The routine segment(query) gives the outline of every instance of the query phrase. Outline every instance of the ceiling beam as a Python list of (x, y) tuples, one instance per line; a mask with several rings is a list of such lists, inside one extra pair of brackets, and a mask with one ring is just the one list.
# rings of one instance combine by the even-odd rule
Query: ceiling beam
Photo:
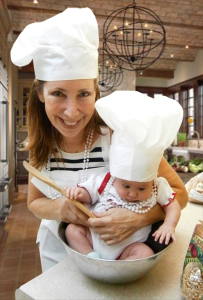
[(52, 14), (54, 15), (62, 12), (61, 10), (45, 9), (38, 8), (34, 7), (18, 6), (12, 5), (7, 5), (7, 8), (10, 10), (22, 11), (31, 12), (39, 13)]
[[(192, 62), (195, 60), (191, 59), (178, 58), (174, 57), (164, 57), (162, 56), (158, 59), (160, 60), (164, 61), (163, 60), (169, 61), (167, 60), (171, 61), (182, 62), (188, 61), (186, 62)], [(150, 57), (150, 56), (147, 58), (151, 59), (154, 57)]]
[[(10, 10), (25, 11), (39, 13), (48, 14), (52, 14), (54, 15), (62, 12), (62, 10), (44, 9), (36, 7), (17, 6), (15, 5), (7, 5), (7, 8)], [(199, 30), (203, 31), (203, 26), (199, 26), (197, 25), (180, 23), (168, 22), (163, 22), (163, 25), (166, 26), (171, 26), (181, 28)], [(108, 16), (105, 14), (99, 14), (95, 13), (96, 17), (100, 17), (105, 18)], [(117, 19), (122, 19), (122, 17), (117, 17)], [(69, 7), (75, 7), (73, 4), (73, 6), (69, 5)], [(92, 9), (93, 11), (93, 8)]]
[[(176, 44), (171, 44), (167, 43), (166, 46), (166, 48), (174, 48), (181, 49), (185, 49), (185, 43), (184, 45)], [(198, 50), (198, 51), (203, 49), (203, 46), (199, 46), (189, 45), (189, 49)], [(13, 34), (16, 35), (21, 35), (19, 34), (23, 31), (13, 30)], [(103, 41), (103, 39), (101, 36), (100, 41)]]
[[(164, 52), (158, 59), (158, 60), (167, 61), (175, 61), (179, 62), (180, 61), (185, 62), (185, 61), (189, 62), (193, 62), (195, 58), (193, 59), (187, 58), (177, 57), (173, 56), (175, 57), (164, 57)], [(157, 55), (152, 55), (149, 51), (149, 55), (143, 59), (148, 59), (150, 60), (155, 58), (156, 56)], [(124, 54), (123, 56), (119, 55), (112, 55), (113, 58), (114, 57), (118, 59), (122, 57), (124, 61)], [(110, 55), (106, 54), (105, 54), (105, 56), (107, 59), (112, 56)]]
[[(156, 77), (169, 79), (174, 78), (174, 72), (172, 69), (171, 71), (167, 70), (151, 69), (147, 69), (143, 71), (142, 72), (142, 76), (139, 71), (137, 74), (137, 76), (146, 77)], [(34, 68), (33, 63), (32, 61), (29, 65), (25, 66), (19, 68), (19, 73), (34, 73)]]
[[(182, 45), (178, 44), (174, 44), (166, 43), (166, 47), (173, 48), (178, 48), (180, 49), (185, 48), (186, 44), (183, 45), (182, 43)], [(189, 48), (187, 50), (191, 49), (198, 50), (203, 49), (203, 45), (201, 46), (197, 46), (188, 44)]]
[[(171, 44), (167, 42), (166, 43), (166, 47), (173, 48), (178, 48), (180, 49), (185, 48), (186, 44), (187, 43), (183, 44)], [(188, 44), (189, 47), (188, 50), (191, 49), (198, 50), (203, 49), (203, 43), (202, 46), (197, 46)], [(102, 41), (105, 39), (102, 37), (100, 37), (100, 41)], [(112, 41), (114, 41), (113, 38)], [(110, 38), (109, 40), (111, 41)]]
[(161, 78), (170, 79), (174, 78), (174, 72), (172, 69), (171, 71), (167, 70), (150, 69), (146, 69), (146, 70), (139, 72), (138, 71), (136, 77), (156, 77)]

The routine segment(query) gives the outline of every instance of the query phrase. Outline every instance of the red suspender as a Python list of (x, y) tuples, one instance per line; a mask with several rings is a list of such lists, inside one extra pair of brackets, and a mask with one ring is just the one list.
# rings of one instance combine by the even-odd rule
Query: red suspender
[(99, 194), (101, 195), (103, 191), (106, 186), (106, 184), (107, 184), (109, 180), (111, 175), (110, 176), (110, 172), (108, 173), (107, 173), (99, 189), (98, 190)]

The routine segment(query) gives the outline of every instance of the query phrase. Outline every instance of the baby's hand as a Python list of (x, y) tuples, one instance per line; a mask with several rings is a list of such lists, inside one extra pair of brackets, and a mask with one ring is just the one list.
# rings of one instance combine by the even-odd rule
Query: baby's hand
[(165, 238), (165, 244), (168, 245), (171, 237), (176, 244), (177, 242), (175, 235), (175, 228), (173, 224), (167, 223), (163, 223), (163, 225), (161, 225), (157, 231), (156, 230), (152, 236), (155, 237), (155, 241), (158, 241), (159, 239), (159, 243), (162, 244)]
[(80, 200), (81, 200), (82, 196), (83, 196), (82, 191), (83, 190), (79, 187), (74, 187), (68, 188), (70, 187), (65, 187), (64, 189), (66, 192), (67, 197), (71, 199)]

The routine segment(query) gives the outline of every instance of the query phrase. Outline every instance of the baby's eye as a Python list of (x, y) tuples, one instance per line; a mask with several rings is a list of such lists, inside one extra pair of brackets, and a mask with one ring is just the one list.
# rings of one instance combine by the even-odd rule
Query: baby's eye
[(144, 191), (146, 189), (144, 188), (139, 188), (140, 191)]
[(129, 185), (123, 184), (123, 187), (127, 189), (131, 187)]

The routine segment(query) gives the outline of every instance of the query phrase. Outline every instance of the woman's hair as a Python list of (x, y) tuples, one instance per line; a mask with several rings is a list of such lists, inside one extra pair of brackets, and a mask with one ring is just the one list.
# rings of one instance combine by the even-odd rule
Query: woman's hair
[[(30, 164), (39, 169), (46, 165), (49, 153), (53, 153), (54, 157), (60, 161), (60, 152), (57, 152), (56, 145), (59, 145), (63, 138), (59, 131), (54, 127), (47, 116), (45, 109), (45, 103), (41, 102), (38, 95), (38, 91), (43, 91), (44, 81), (34, 80), (31, 90), (28, 102), (27, 109), (27, 117), (28, 135), (26, 140), (28, 143), (26, 147), (22, 150), (29, 150), (29, 158)], [(84, 140), (86, 140), (90, 129), (94, 124), (94, 128), (97, 133), (101, 134), (101, 130), (100, 126), (104, 126), (106, 125), (100, 117), (94, 108), (94, 112), (89, 122), (86, 126), (85, 131)], [(100, 93), (97, 81), (97, 79), (94, 79), (94, 82), (96, 94), (95, 101), (100, 98)]]

